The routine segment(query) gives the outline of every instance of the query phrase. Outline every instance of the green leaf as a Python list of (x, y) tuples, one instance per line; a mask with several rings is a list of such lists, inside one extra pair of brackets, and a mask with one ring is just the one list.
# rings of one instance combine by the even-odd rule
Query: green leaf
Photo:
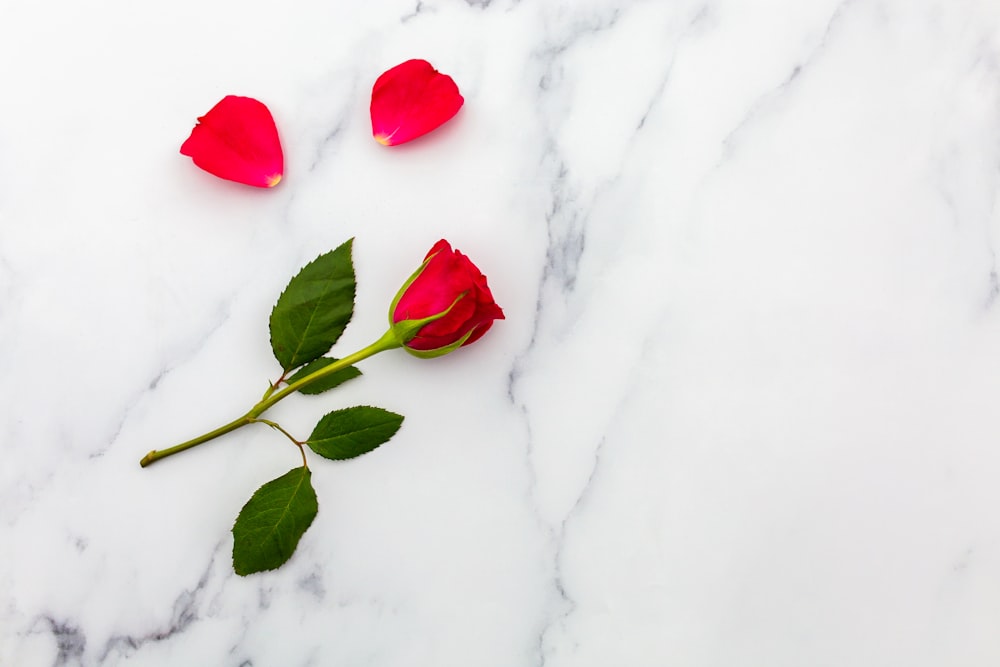
[(317, 514), (318, 506), (316, 495), (310, 483), (311, 471), (305, 467), (299, 467), (261, 486), (243, 507), (232, 529), (234, 537), (233, 556), (233, 566), (236, 573), (242, 576), (279, 567), (291, 557), (301, 537), (310, 525)]
[(285, 372), (317, 359), (329, 350), (342, 334), (353, 313), (356, 284), (351, 255), (352, 239), (333, 250), (320, 256), (301, 270), (289, 283), (273, 308), (270, 318), (270, 331), (272, 351)]
[[(361, 371), (352, 365), (307, 385), (298, 391), (303, 394), (310, 395), (319, 394), (329, 390), (351, 379), (361, 376)], [(337, 361), (333, 358), (321, 357), (305, 366), (288, 378), (287, 383), (291, 384), (308, 375)]]
[(403, 420), (402, 416), (376, 407), (360, 406), (340, 410), (329, 413), (320, 420), (307, 441), (308, 446), (316, 453), (328, 459), (340, 460), (356, 457), (371, 451), (390, 439), (399, 429)]

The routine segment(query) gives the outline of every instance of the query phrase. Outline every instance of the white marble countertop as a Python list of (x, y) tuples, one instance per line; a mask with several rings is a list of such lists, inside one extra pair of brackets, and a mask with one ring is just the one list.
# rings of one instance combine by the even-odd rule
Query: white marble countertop
[[(0, 452), (0, 666), (116, 665), (504, 667), (713, 666), (996, 666), (1000, 655), (1000, 5), (992, 0), (708, 0), (388, 0), (290, 3), (106, 2), (7, 3), (0, 26)], [(249, 428), (144, 470), (138, 459), (241, 414), (275, 375), (266, 320), (277, 294), (300, 265), (354, 236), (359, 305), (338, 349), (353, 350), (383, 333), (388, 302), (434, 241), (445, 237), (480, 265), (507, 317), (475, 345), (432, 362), (391, 351), (361, 364), (366, 376), (330, 394), (286, 401), (273, 414), (300, 432), (330, 409), (369, 402), (407, 415), (395, 439), (356, 461), (312, 464), (321, 511), (290, 562), (276, 571), (239, 578), (230, 565), (232, 520), (254, 488), (297, 463), (298, 452), (266, 427)], [(197, 118), (227, 93), (257, 97), (273, 110), (285, 150), (285, 181), (271, 191), (213, 179), (177, 152)], [(451, 123), (417, 142), (389, 150), (372, 141), (368, 115), (370, 87), (379, 73), (408, 58), (424, 58), (455, 78), (467, 103)]]

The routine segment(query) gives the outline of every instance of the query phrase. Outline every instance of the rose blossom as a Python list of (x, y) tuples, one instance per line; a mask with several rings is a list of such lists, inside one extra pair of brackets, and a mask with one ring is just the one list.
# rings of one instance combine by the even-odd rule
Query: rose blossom
[(494, 320), (504, 319), (503, 311), (494, 301), (485, 276), (467, 257), (457, 250), (453, 250), (447, 241), (441, 239), (431, 248), (422, 265), (401, 288), (390, 308), (390, 324), (399, 341), (409, 352), (422, 357), (439, 356), (476, 341), (491, 327)]

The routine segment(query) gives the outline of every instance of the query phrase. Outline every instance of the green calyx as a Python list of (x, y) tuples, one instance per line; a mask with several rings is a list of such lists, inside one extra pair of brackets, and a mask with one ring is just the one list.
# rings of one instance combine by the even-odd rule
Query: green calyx
[(445, 355), (461, 347), (469, 338), (474, 332), (470, 331), (459, 340), (446, 346), (430, 350), (421, 350), (412, 348), (404, 345), (404, 349), (410, 354), (419, 358), (428, 359)]
[(411, 275), (404, 283), (398, 291), (391, 303), (388, 313), (388, 317), (390, 326), (395, 326), (393, 322), (393, 315), (402, 297), (414, 282), (422, 273), (433, 259), (434, 255), (426, 259)]
[(396, 339), (403, 348), (412, 355), (422, 358), (431, 358), (444, 355), (460, 347), (471, 335), (471, 331), (455, 342), (445, 346), (431, 350), (416, 350), (407, 345), (420, 331), (425, 326), (448, 315), (458, 302), (468, 294), (468, 292), (461, 293), (444, 311), (425, 318), (392, 322), (392, 315), (403, 291), (405, 291), (405, 284), (404, 288), (393, 302), (389, 315), (391, 330)]

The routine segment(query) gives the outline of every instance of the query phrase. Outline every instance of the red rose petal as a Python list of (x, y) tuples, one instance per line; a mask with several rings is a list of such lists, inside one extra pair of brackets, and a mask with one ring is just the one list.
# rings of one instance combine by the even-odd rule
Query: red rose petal
[(221, 178), (257, 187), (273, 187), (279, 183), (283, 175), (283, 155), (276, 127), (272, 115), (264, 104), (255, 99), (230, 95), (224, 98), (202, 117), (180, 149), (181, 154), (191, 157), (197, 166)]
[(442, 239), (435, 244), (427, 255), (418, 275), (398, 293), (390, 318), (393, 323), (430, 317), (447, 311), (446, 315), (424, 325), (404, 344), (411, 351), (429, 351), (440, 350), (454, 344), (468, 335), (462, 345), (468, 345), (481, 338), (497, 319), (504, 319), (503, 310), (495, 303), (485, 277), (469, 258)]
[(435, 70), (431, 64), (424, 60), (409, 60), (386, 71), (377, 79), (373, 87), (370, 108), (373, 134), (376, 140), (386, 146), (397, 145), (417, 138), (435, 129), (456, 115), (465, 101), (452, 78)]

